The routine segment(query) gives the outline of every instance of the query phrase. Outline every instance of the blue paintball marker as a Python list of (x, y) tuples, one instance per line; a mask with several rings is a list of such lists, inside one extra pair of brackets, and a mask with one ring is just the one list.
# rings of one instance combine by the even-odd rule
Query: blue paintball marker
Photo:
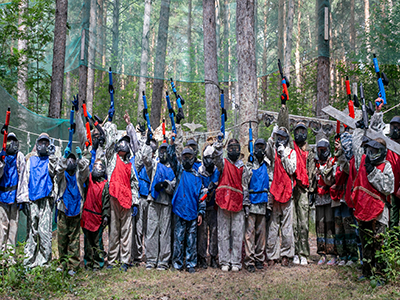
[[(375, 54), (373, 54), (373, 60), (375, 71), (377, 76), (377, 80), (379, 89), (378, 95), (382, 100), (383, 98), (383, 104), (386, 105), (387, 103), (385, 90), (384, 86), (386, 85), (387, 86), (389, 82), (388, 78), (387, 77), (384, 72), (380, 72), (379, 68), (378, 61)], [(378, 102), (376, 102), (376, 105), (378, 106), (381, 104)]]
[(223, 135), (223, 136), (218, 138), (221, 140), (225, 138), (225, 123), (227, 120), (227, 113), (225, 108), (224, 107), (224, 92), (222, 89), (221, 91), (220, 99), (221, 103), (221, 126), (220, 130)]
[(148, 109), (146, 97), (144, 90), (142, 93), (143, 95), (143, 101), (144, 105), (143, 114), (143, 118), (146, 119), (148, 131), (149, 131), (150, 139), (152, 139), (153, 134), (152, 134), (150, 122), (148, 111)]
[(114, 90), (113, 86), (112, 71), (110, 66), (109, 71), (109, 84), (110, 102), (110, 108), (108, 114), (108, 121), (111, 122), (112, 122), (113, 116), (115, 112), (114, 103)]
[(254, 162), (254, 155), (253, 138), (253, 134), (251, 124), (252, 121), (249, 121), (249, 159), (248, 159), (250, 163)]
[[(174, 118), (175, 114), (175, 112), (172, 107), (170, 100), (169, 94), (167, 90), (166, 94), (166, 98), (168, 109), (170, 120), (171, 120), (172, 132), (176, 134), (176, 127)], [(173, 135), (172, 140), (175, 141), (175, 137)]]
[(69, 149), (72, 149), (73, 134), (75, 133), (76, 124), (74, 122), (74, 106), (72, 106), (70, 113), (70, 123), (69, 134), (69, 138), (68, 142), (67, 147), (69, 147)]
[(183, 106), (185, 102), (183, 98), (178, 94), (174, 83), (172, 78), (170, 78), (171, 84), (171, 86), (176, 98), (176, 102), (178, 107), (178, 114), (176, 114), (176, 121), (179, 125), (181, 121), (181, 120), (185, 118), (183, 111), (182, 104)]

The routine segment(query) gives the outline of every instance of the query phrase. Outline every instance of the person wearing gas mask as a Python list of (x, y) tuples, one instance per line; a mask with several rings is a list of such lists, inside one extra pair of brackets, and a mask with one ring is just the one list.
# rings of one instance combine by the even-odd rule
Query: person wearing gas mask
[(166, 143), (162, 143), (158, 149), (158, 157), (154, 157), (153, 151), (151, 147), (151, 140), (149, 136), (143, 148), (143, 162), (149, 175), (150, 181), (150, 192), (148, 198), (149, 203), (147, 223), (146, 242), (146, 269), (150, 270), (156, 268), (159, 270), (167, 270), (169, 266), (169, 262), (171, 258), (171, 227), (172, 205), (172, 196), (174, 192), (176, 181), (174, 170), (171, 167), (171, 157), (175, 151), (175, 147), (173, 139), (171, 139), (171, 146)]
[(294, 150), (296, 151), (297, 163), (295, 174), (296, 184), (293, 191), (293, 226), (295, 246), (295, 254), (292, 262), (295, 264), (308, 265), (307, 259), (310, 254), (310, 248), (308, 240), (309, 230), (309, 205), (308, 194), (314, 193), (314, 189), (312, 185), (310, 187), (310, 178), (313, 178), (315, 171), (315, 166), (314, 159), (315, 153), (309, 146), (307, 142), (307, 128), (304, 123), (300, 122), (294, 127)]
[(200, 166), (198, 171), (202, 178), (203, 186), (207, 188), (207, 197), (205, 201), (206, 206), (205, 213), (202, 223), (198, 226), (198, 267), (206, 269), (207, 267), (207, 253), (209, 253), (211, 257), (210, 261), (210, 265), (213, 269), (218, 267), (217, 259), (218, 251), (217, 219), (217, 211), (215, 205), (215, 190), (218, 184), (220, 174), (211, 156), (205, 156), (203, 153), (213, 146), (207, 143), (203, 151), (202, 165)]
[[(5, 252), (9, 246), (16, 247), (16, 240), (18, 225), (19, 213), (17, 196), (25, 167), (25, 156), (19, 150), (19, 141), (14, 133), (10, 132), (7, 137), (7, 143), (5, 151), (1, 151), (0, 156), (0, 247), (1, 251)], [(14, 249), (11, 250), (15, 253)]]
[(55, 146), (50, 143), (50, 139), (48, 133), (41, 133), (37, 139), (35, 147), (37, 151), (32, 153), (26, 164), (25, 170), (22, 176), (21, 188), (18, 192), (18, 202), (23, 204), (25, 213), (28, 219), (27, 238), (24, 250), (25, 254), (24, 265), (30, 268), (46, 265), (50, 262), (52, 253), (51, 243), (52, 235), (52, 210), (55, 196), (53, 192), (54, 180), (58, 159), (54, 154), (55, 150)]
[(80, 148), (76, 146), (76, 156), (72, 153), (68, 145), (64, 151), (64, 156), (58, 162), (56, 170), (57, 175), (58, 193), (57, 207), (58, 213), (57, 223), (58, 235), (58, 249), (61, 265), (57, 270), (59, 271), (68, 270), (68, 274), (73, 276), (79, 267), (80, 261), (80, 227), (81, 211), (85, 189), (84, 185), (90, 174), (89, 168), (90, 162), (90, 154), (87, 150), (84, 157)]
[[(391, 196), (390, 221), (389, 224), (389, 229), (393, 229), (395, 226), (399, 226), (400, 214), (400, 156), (394, 152), (388, 149), (387, 152), (386, 159), (391, 163), (394, 176), (395, 187), (394, 188), (394, 192)], [(389, 137), (397, 143), (400, 143), (400, 116), (394, 116), (390, 122), (390, 132)]]
[(321, 256), (317, 265), (325, 264), (327, 260), (327, 255), (331, 255), (327, 265), (335, 265), (336, 263), (337, 250), (334, 242), (335, 232), (335, 226), (332, 205), (332, 199), (330, 193), (330, 188), (335, 182), (335, 177), (333, 171), (334, 160), (331, 156), (329, 140), (322, 139), (317, 142), (317, 151), (316, 174), (315, 179), (317, 182), (317, 193), (315, 198), (316, 216), (317, 249), (317, 253)]
[[(295, 151), (290, 148), (289, 141), (290, 137), (288, 131), (285, 127), (279, 127), (270, 139), (268, 145), (267, 154), (272, 166), (273, 179), (270, 188), (270, 193), (271, 197), (268, 200), (268, 209), (272, 210), (270, 218), (266, 252), (269, 266), (273, 266), (280, 258), (282, 266), (289, 266), (289, 259), (293, 258), (294, 254), (293, 216), (292, 192), (294, 184), (294, 175), (297, 164), (297, 156)], [(280, 243), (279, 232), (281, 232), (282, 244)]]
[[(375, 256), (376, 251), (379, 251), (383, 242), (381, 235), (385, 230), (389, 222), (389, 212), (388, 205), (389, 195), (393, 193), (394, 189), (394, 177), (391, 164), (386, 159), (386, 142), (380, 138), (370, 141), (366, 145), (366, 155), (362, 157), (361, 162), (357, 167), (358, 173), (354, 183), (352, 197), (355, 205), (354, 216), (358, 220), (364, 260), (362, 267), (363, 276), (368, 277), (372, 275), (372, 268), (376, 268), (374, 273), (379, 273), (383, 271), (384, 266), (378, 263)], [(371, 233), (374, 241), (371, 243), (370, 239)]]
[(121, 264), (121, 270), (126, 271), (130, 265), (132, 249), (132, 215), (134, 212), (134, 204), (138, 202), (138, 181), (134, 164), (130, 162), (131, 153), (130, 142), (130, 137), (127, 135), (123, 136), (115, 143), (113, 143), (116, 134), (114, 124), (107, 122), (104, 127), (106, 134), (106, 151), (107, 163), (106, 167), (109, 183), (109, 187), (111, 214), (111, 218), (109, 226), (109, 239), (108, 268), (112, 268), (119, 263)]
[(264, 269), (266, 237), (266, 220), (269, 186), (269, 180), (267, 164), (269, 164), (269, 160), (265, 157), (267, 144), (263, 138), (259, 138), (255, 141), (254, 148), (254, 157), (249, 157), (249, 161), (247, 165), (248, 169), (251, 170), (251, 177), (249, 185), (249, 197), (251, 204), (249, 209), (245, 208), (245, 254), (244, 263), (248, 272), (255, 272), (255, 269)]
[[(334, 215), (335, 229), (335, 244), (339, 259), (338, 266), (351, 266), (358, 260), (357, 243), (357, 237), (354, 219), (352, 211), (353, 207), (349, 208), (345, 200), (346, 191), (348, 181), (354, 182), (349, 178), (350, 168), (350, 163), (354, 158), (352, 146), (352, 135), (346, 131), (340, 134), (340, 139), (335, 140), (335, 150), (334, 155), (336, 159), (336, 162), (333, 166), (333, 172), (335, 179), (335, 183), (330, 188), (330, 195), (332, 199), (332, 206)], [(350, 189), (349, 193), (351, 193), (352, 185)]]
[(240, 158), (240, 152), (241, 148), (237, 139), (229, 139), (227, 146), (227, 158), (223, 158), (223, 144), (222, 133), (220, 133), (217, 141), (210, 147), (205, 150), (204, 156), (211, 156), (218, 170), (221, 174), (219, 183), (216, 189), (215, 201), (218, 208), (217, 214), (218, 230), (218, 249), (219, 261), (222, 271), (229, 271), (230, 267), (233, 272), (239, 271), (242, 267), (241, 260), (244, 225), (244, 211), (243, 207), (250, 206), (248, 191), (248, 187), (250, 176), (249, 171)]
[(94, 271), (104, 267), (104, 258), (105, 254), (103, 244), (103, 231), (108, 224), (111, 216), (110, 205), (109, 185), (106, 179), (106, 168), (104, 163), (102, 160), (96, 159), (93, 165), (93, 168), (88, 180), (88, 184), (86, 198), (84, 201), (81, 220), (81, 225), (84, 235), (84, 257), (85, 267)]
[(194, 169), (194, 163), (196, 159), (195, 153), (191, 147), (185, 147), (181, 154), (181, 163), (178, 164), (177, 182), (175, 192), (172, 201), (172, 210), (174, 214), (175, 222), (173, 253), (173, 266), (175, 270), (182, 270), (184, 267), (183, 263), (185, 259), (186, 270), (190, 273), (194, 273), (197, 262), (197, 228), (202, 222), (205, 212), (205, 201), (200, 202), (201, 197), (208, 191), (203, 185), (201, 176)]
[(186, 144), (186, 147), (190, 147), (194, 151), (195, 157), (195, 161), (193, 167), (193, 168), (197, 173), (201, 165), (201, 161), (197, 158), (199, 152), (198, 147), (198, 146), (197, 142), (193, 139), (189, 139)]

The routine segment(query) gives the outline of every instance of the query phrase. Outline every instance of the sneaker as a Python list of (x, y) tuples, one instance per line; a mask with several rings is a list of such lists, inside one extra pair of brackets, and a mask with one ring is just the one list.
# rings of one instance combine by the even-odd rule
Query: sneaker
[(158, 265), (157, 270), (162, 271), (163, 271), (167, 270), (167, 267), (163, 266), (159, 266)]
[(336, 258), (337, 257), (332, 256), (330, 260), (328, 261), (327, 265), (332, 266), (336, 264), (337, 263)]
[(120, 270), (126, 272), (127, 272), (129, 266), (127, 266), (129, 265), (125, 263), (121, 265)]
[(300, 265), (301, 265), (303, 266), (308, 265), (307, 258), (303, 256), (300, 256)]
[(228, 272), (229, 270), (229, 266), (224, 265), (224, 266), (221, 267), (221, 270), (224, 272)]
[(196, 273), (195, 268), (191, 267), (186, 270), (190, 273), (195, 273), (195, 271)]
[(326, 260), (326, 256), (325, 255), (321, 255), (323, 256), (320, 256), (320, 260), (318, 261), (318, 265), (322, 265), (325, 264)]
[(289, 261), (288, 257), (284, 256), (285, 257), (282, 257), (281, 265), (287, 267), (289, 266)]
[(72, 270), (69, 270), (68, 273), (68, 275), (73, 276), (77, 273), (76, 272)]
[(345, 266), (346, 265), (346, 261), (345, 260), (341, 260), (338, 264), (338, 266)]
[(240, 269), (238, 267), (234, 266), (232, 268), (232, 272), (238, 272)]
[(300, 264), (300, 260), (298, 255), (295, 255), (293, 259), (293, 263), (297, 265)]
[(346, 266), (351, 267), (355, 264), (354, 263), (352, 260), (348, 260), (350, 261), (347, 261)]
[(218, 265), (217, 260), (215, 256), (211, 256), (210, 267), (213, 268), (218, 268)]
[(260, 270), (264, 269), (264, 264), (262, 262), (256, 261), (255, 263), (255, 267)]
[(153, 265), (146, 265), (146, 270), (151, 270), (155, 268)]
[(248, 267), (246, 268), (248, 272), (253, 273), (255, 272), (255, 266), (251, 265), (248, 265), (250, 266), (246, 266)]
[(208, 266), (207, 263), (206, 259), (204, 257), (200, 257), (199, 260), (198, 267), (200, 268), (207, 269)]
[(64, 270), (60, 267), (59, 267), (55, 270), (58, 272), (62, 272)]

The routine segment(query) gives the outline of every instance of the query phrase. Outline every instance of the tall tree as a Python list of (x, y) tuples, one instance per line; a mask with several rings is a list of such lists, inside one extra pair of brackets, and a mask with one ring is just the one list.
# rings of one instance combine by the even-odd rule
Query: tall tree
[(96, 17), (97, 15), (97, 0), (91, 0), (90, 5), (90, 14), (89, 37), (88, 61), (88, 70), (87, 93), (86, 101), (87, 105), (88, 112), (92, 112), (93, 101), (95, 89), (94, 91), (95, 64), (95, 59), (96, 41), (98, 37), (96, 31), (98, 30)]
[(66, 43), (67, 21), (68, 4), (68, 0), (57, 0), (56, 3), (55, 22), (54, 33), (53, 60), (52, 71), (51, 88), (49, 108), (49, 117), (54, 118), (60, 118), (61, 114), (62, 97), (64, 76), (65, 58)]
[(28, 72), (27, 57), (26, 52), (28, 48), (28, 42), (25, 36), (26, 26), (23, 22), (24, 16), (27, 12), (28, 6), (28, 0), (22, 0), (19, 4), (19, 18), (18, 22), (19, 26), (18, 30), (20, 31), (20, 36), (18, 40), (18, 52), (22, 53), (19, 59), (18, 77), (17, 88), (17, 99), (20, 104), (27, 106), (28, 104), (28, 90), (26, 86), (27, 76), (28, 78)]
[(356, 38), (355, 19), (355, 0), (350, 0), (350, 42), (351, 50), (354, 51), (355, 51)]
[(301, 3), (301, 0), (298, 0), (298, 6), (297, 4), (298, 9), (297, 14), (297, 30), (296, 41), (295, 60), (295, 65), (296, 83), (296, 87), (299, 88), (300, 86), (300, 47), (301, 27), (301, 11), (300, 7)]
[(163, 86), (164, 80), (163, 81), (164, 75), (166, 51), (168, 36), (169, 18), (170, 10), (170, 0), (162, 0), (161, 3), (160, 16), (156, 50), (155, 65), (153, 91), (152, 95), (151, 116), (151, 124), (154, 129), (159, 126), (160, 120), (162, 97)]
[(82, 31), (80, 49), (80, 53), (79, 76), (79, 93), (78, 91), (80, 105), (86, 100), (87, 90), (87, 71), (88, 73), (87, 62), (88, 50), (86, 46), (87, 34), (88, 34), (87, 29), (89, 27), (90, 9), (90, 0), (85, 0), (83, 5), (82, 12), (82, 26), (81, 24)]
[(278, 58), (282, 60), (283, 62), (284, 50), (284, 18), (285, 20), (284, 6), (285, 0), (277, 0), (279, 1), (278, 4)]
[(191, 81), (194, 79), (193, 69), (194, 57), (194, 52), (192, 48), (192, 0), (189, 0), (188, 7), (188, 27), (187, 31), (188, 41), (189, 61), (189, 77)]
[(293, 20), (294, 14), (294, 0), (289, 0), (288, 5), (287, 19), (286, 32), (286, 43), (285, 48), (284, 65), (285, 77), (286, 75), (289, 80), (290, 74), (291, 59), (292, 43)]
[(148, 74), (149, 47), (150, 20), (151, 10), (151, 0), (145, 0), (144, 14), (143, 19), (142, 47), (141, 60), (140, 71), (139, 86), (138, 105), (138, 109), (137, 113), (138, 115), (138, 119), (143, 121), (142, 112), (143, 109), (142, 92), (146, 90), (146, 77)]
[(208, 131), (216, 131), (219, 127), (219, 112), (218, 108), (219, 104), (219, 91), (217, 86), (218, 82), (217, 46), (216, 29), (216, 23), (215, 0), (203, 0), (203, 21), (204, 43), (204, 70), (205, 86), (207, 126)]
[(370, 10), (369, 0), (364, 0), (364, 12), (365, 26), (365, 30), (367, 41), (367, 50), (369, 53), (371, 49), (370, 48), (369, 38), (370, 28), (370, 14), (369, 10)]
[(120, 8), (120, 0), (114, 0), (113, 5), (113, 13), (112, 34), (112, 68), (114, 68), (116, 72), (118, 68), (118, 58), (119, 60), (118, 54), (119, 34), (119, 28)]
[[(239, 137), (241, 144), (248, 144), (249, 130), (248, 121), (257, 121), (258, 102), (257, 95), (257, 82), (255, 38), (254, 0), (237, 0), (236, 19), (237, 56), (238, 60), (238, 89), (240, 108), (240, 124), (243, 124), (240, 128)], [(253, 126), (253, 130), (256, 136), (259, 128), (256, 123)]]

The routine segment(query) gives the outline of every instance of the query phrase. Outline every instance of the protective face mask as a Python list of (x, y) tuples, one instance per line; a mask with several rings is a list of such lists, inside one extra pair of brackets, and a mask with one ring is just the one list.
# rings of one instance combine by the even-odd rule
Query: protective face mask
[(7, 155), (14, 155), (18, 152), (19, 146), (19, 142), (14, 140), (10, 140), (12, 141), (7, 141), (6, 151)]

